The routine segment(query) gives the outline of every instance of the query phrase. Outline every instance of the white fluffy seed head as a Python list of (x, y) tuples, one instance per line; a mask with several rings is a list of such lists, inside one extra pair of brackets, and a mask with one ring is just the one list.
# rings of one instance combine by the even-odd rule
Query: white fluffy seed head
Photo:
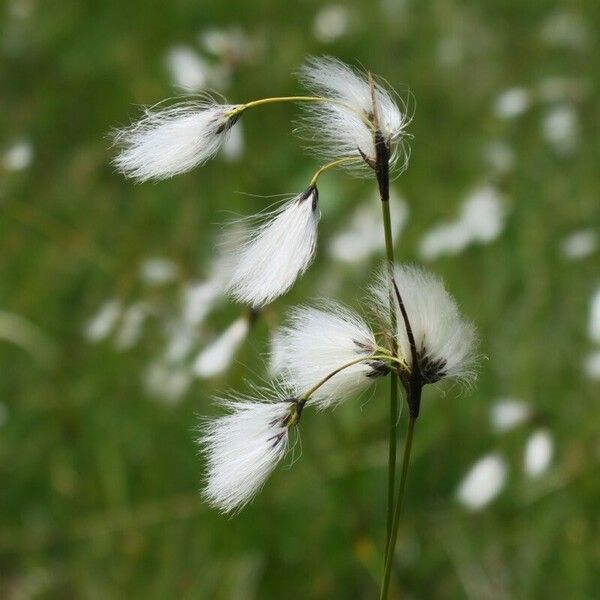
[(156, 180), (165, 179), (188, 171), (212, 158), (226, 141), (229, 131), (236, 121), (235, 117), (228, 116), (229, 111), (236, 108), (236, 105), (221, 104), (209, 99), (199, 101), (183, 102), (167, 108), (153, 107), (145, 110), (144, 116), (130, 126), (116, 131), (113, 136), (115, 145), (121, 149), (112, 164), (123, 174), (140, 182), (152, 179)]
[[(280, 328), (272, 340), (271, 357), (271, 371), (280, 378), (297, 395), (301, 395), (338, 368), (361, 357), (375, 354), (377, 345), (374, 335), (366, 323), (357, 314), (340, 304), (329, 301), (319, 307), (301, 306), (293, 309), (286, 325)], [(362, 391), (374, 382), (377, 376), (385, 374), (381, 360), (355, 364), (342, 370), (323, 385), (311, 396), (307, 403), (322, 408), (344, 401), (347, 397)]]
[(276, 402), (267, 402), (262, 398), (246, 398), (234, 400), (229, 399), (220, 401), (228, 411), (227, 415), (208, 420), (202, 425), (198, 442), (206, 456), (205, 486), (203, 495), (210, 504), (225, 513), (237, 512), (252, 500), (288, 449), (289, 437), (289, 429), (287, 423), (292, 405), (281, 398)]
[(274, 211), (267, 214), (267, 219), (257, 227), (244, 233), (241, 240), (228, 251), (228, 276), (227, 292), (238, 301), (259, 307), (269, 303), (289, 290), (297, 278), (305, 272), (314, 257), (317, 240), (317, 231), (320, 214), (318, 207), (318, 193), (316, 188), (310, 186), (307, 190), (290, 200)]
[[(435, 275), (416, 266), (402, 265), (393, 269), (393, 277), (404, 305), (414, 338), (420, 369), (426, 383), (432, 383), (444, 378), (457, 378), (467, 385), (472, 383), (476, 377), (476, 356), (475, 352), (476, 338), (474, 325), (463, 319), (456, 303), (446, 290), (443, 281)], [(405, 361), (409, 369), (413, 369), (410, 344), (402, 313), (392, 283), (390, 270), (386, 265), (380, 272), (377, 282), (371, 289), (378, 315), (389, 326), (390, 315), (389, 310), (390, 294), (393, 299), (397, 326), (396, 338), (400, 357)]]
[[(332, 160), (344, 157), (362, 158), (361, 153), (371, 161), (375, 161), (375, 147), (374, 128), (368, 125), (377, 113), (379, 128), (390, 150), (390, 163), (392, 167), (399, 160), (405, 168), (408, 157), (408, 148), (404, 142), (406, 128), (412, 118), (409, 113), (408, 102), (398, 97), (399, 107), (394, 97), (395, 92), (379, 82), (374, 82), (374, 92), (376, 107), (373, 106), (373, 96), (369, 80), (366, 74), (350, 67), (339, 60), (331, 57), (310, 57), (299, 72), (299, 80), (310, 93), (330, 99), (334, 102), (303, 103), (302, 107), (306, 116), (297, 130), (310, 140), (317, 143), (316, 149), (324, 158)], [(366, 165), (358, 159), (356, 163), (349, 163), (348, 168), (355, 171)]]

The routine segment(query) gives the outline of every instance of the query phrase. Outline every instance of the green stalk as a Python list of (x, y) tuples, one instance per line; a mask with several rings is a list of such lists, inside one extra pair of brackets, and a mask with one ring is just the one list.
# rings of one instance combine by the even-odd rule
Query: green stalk
[(389, 436), (388, 473), (387, 506), (387, 525), (386, 529), (387, 535), (384, 557), (384, 561), (387, 560), (388, 551), (393, 519), (394, 494), (395, 486), (395, 475), (397, 444), (397, 426), (399, 415), (397, 376), (393, 371), (390, 377), (390, 413)]
[[(374, 168), (381, 201), (386, 255), (389, 268), (393, 270), (394, 260), (394, 250), (389, 197), (389, 150), (381, 133), (377, 128), (375, 135), (375, 142), (376, 158)], [(397, 374), (393, 370), (390, 376), (390, 405), (389, 428), (388, 476), (387, 499), (387, 532), (384, 558), (387, 562), (388, 550), (393, 519), (397, 444), (397, 426), (399, 415)], [(392, 334), (392, 344), (393, 354), (397, 355), (396, 342), (396, 314), (393, 297), (390, 293), (390, 322)], [(370, 79), (372, 90), (372, 99), (374, 110), (374, 122), (378, 124), (377, 104), (372, 80)]]
[(388, 596), (391, 571), (396, 543), (400, 516), (402, 507), (410, 459), (414, 429), (416, 417), (410, 416), (409, 418), (407, 434), (404, 452), (401, 477), (397, 501), (393, 517), (391, 532), (388, 544), (386, 560), (380, 595), (380, 600), (387, 600)]

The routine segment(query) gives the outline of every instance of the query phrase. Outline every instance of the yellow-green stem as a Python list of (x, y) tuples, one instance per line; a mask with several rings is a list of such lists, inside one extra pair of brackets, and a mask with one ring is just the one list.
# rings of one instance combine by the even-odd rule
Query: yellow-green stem
[(325, 172), (340, 165), (349, 163), (362, 161), (362, 158), (350, 157), (345, 157), (333, 161), (326, 164), (319, 168), (315, 173), (311, 180), (310, 184), (313, 188), (315, 186), (320, 176)]
[[(390, 400), (389, 433), (388, 474), (386, 545), (385, 543), (384, 562), (387, 558), (393, 515), (395, 483), (395, 479), (397, 444), (397, 428), (399, 416), (398, 389), (398, 377), (393, 371), (390, 375)], [(380, 189), (386, 256), (389, 268), (393, 269), (394, 259), (394, 252), (389, 197), (389, 187), (380, 184)], [(396, 312), (393, 298), (390, 294), (390, 322), (392, 333), (392, 339), (395, 340), (396, 322)]]
[(380, 595), (380, 600), (387, 600), (389, 591), (390, 578), (397, 537), (399, 521), (402, 507), (410, 459), (414, 429), (416, 419), (411, 416), (408, 422), (408, 427), (403, 457), (402, 471), (397, 500), (393, 518), (386, 559)]
[(357, 358), (342, 365), (330, 373), (298, 398), (303, 403), (307, 401), (312, 395), (315, 392), (333, 377), (343, 370), (359, 363), (374, 360), (388, 360), (394, 362), (399, 362), (398, 359), (390, 355), (384, 354), (375, 354), (371, 355), (368, 355)]
[(233, 117), (242, 114), (245, 110), (270, 104), (292, 102), (312, 102), (327, 103), (339, 106), (354, 113), (371, 129), (373, 129), (373, 124), (363, 112), (350, 105), (335, 99), (331, 98), (316, 96), (282, 96), (280, 97), (273, 97), (263, 98), (237, 105), (228, 112), (226, 116)]

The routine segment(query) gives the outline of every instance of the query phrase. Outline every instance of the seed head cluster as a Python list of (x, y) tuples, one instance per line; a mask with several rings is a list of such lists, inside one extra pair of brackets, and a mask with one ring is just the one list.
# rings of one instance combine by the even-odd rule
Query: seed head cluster
[[(287, 319), (272, 337), (270, 360), (271, 384), (265, 389), (255, 389), (249, 394), (233, 393), (217, 402), (226, 414), (203, 422), (197, 439), (206, 457), (204, 498), (224, 513), (236, 512), (251, 501), (293, 444), (304, 407), (327, 409), (365, 392), (392, 371), (403, 381), (421, 386), (452, 377), (471, 384), (475, 375), (475, 328), (462, 317), (457, 305), (438, 277), (415, 266), (402, 265), (392, 269), (387, 263), (381, 268), (367, 295), (370, 319), (339, 303), (326, 299), (291, 309)], [(312, 142), (317, 154), (331, 162), (321, 166), (304, 190), (269, 212), (263, 213), (232, 239), (220, 260), (219, 286), (235, 300), (251, 307), (253, 314), (287, 292), (312, 263), (316, 250), (321, 201), (317, 185), (318, 177), (330, 168), (341, 167), (353, 172), (373, 174), (383, 166), (387, 176), (396, 164), (405, 168), (408, 158), (406, 129), (411, 120), (408, 99), (402, 99), (386, 83), (330, 57), (309, 58), (299, 72), (300, 81), (311, 96), (269, 98), (241, 104), (221, 103), (210, 97), (168, 106), (158, 105), (145, 111), (139, 122), (116, 132), (113, 139), (120, 150), (113, 162), (118, 170), (135, 181), (160, 180), (187, 172), (214, 157), (240, 119), (257, 106), (291, 100), (301, 103), (304, 112), (297, 131)], [(240, 318), (194, 365), (200, 375), (221, 373), (235, 350), (249, 333), (250, 321)], [(212, 288), (196, 290), (198, 298), (213, 297)], [(381, 247), (371, 240), (368, 253)]]

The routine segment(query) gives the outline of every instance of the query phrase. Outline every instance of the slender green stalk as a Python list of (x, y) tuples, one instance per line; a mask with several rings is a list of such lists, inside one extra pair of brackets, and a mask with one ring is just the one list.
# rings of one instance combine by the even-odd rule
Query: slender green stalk
[[(375, 171), (381, 201), (386, 254), (389, 268), (393, 268), (394, 260), (394, 249), (389, 198), (389, 150), (378, 127), (378, 110), (373, 79), (370, 77), (374, 122), (377, 128), (375, 135), (375, 148), (376, 152)], [(398, 384), (396, 372), (391, 372), (390, 377), (390, 406), (389, 439), (388, 471), (387, 508), (387, 532), (384, 556), (384, 561), (387, 561), (393, 517), (397, 444), (397, 427), (399, 414), (398, 397)], [(393, 354), (396, 355), (396, 314), (394, 300), (390, 294), (390, 326), (391, 324)]]
[(362, 160), (360, 158), (352, 157), (345, 157), (333, 161), (326, 164), (320, 167), (316, 172), (312, 178), (310, 184), (311, 186), (315, 186), (320, 176), (325, 172), (340, 165), (358, 161)]
[(400, 363), (398, 359), (388, 354), (373, 354), (360, 357), (346, 363), (335, 369), (304, 393), (298, 398), (303, 404), (321, 387), (328, 381), (343, 370), (362, 362), (377, 360), (385, 360), (393, 362)]
[(281, 96), (279, 97), (272, 97), (262, 98), (238, 105), (230, 110), (227, 114), (230, 117), (235, 117), (241, 114), (248, 109), (276, 103), (299, 102), (312, 102), (333, 104), (344, 108), (354, 113), (372, 130), (374, 126), (363, 112), (348, 104), (332, 98), (317, 96)]
[(408, 423), (408, 427), (406, 440), (403, 457), (402, 470), (397, 500), (392, 523), (391, 533), (388, 546), (384, 572), (380, 595), (380, 600), (387, 600), (388, 596), (391, 571), (396, 543), (400, 516), (402, 507), (410, 459), (414, 429), (416, 418), (410, 415)]
[(384, 565), (387, 558), (393, 519), (394, 493), (395, 491), (395, 474), (397, 443), (397, 426), (399, 415), (398, 393), (397, 376), (393, 372), (390, 376), (390, 413), (389, 436), (388, 475), (387, 506), (387, 525), (386, 532), (387, 536), (384, 557)]

